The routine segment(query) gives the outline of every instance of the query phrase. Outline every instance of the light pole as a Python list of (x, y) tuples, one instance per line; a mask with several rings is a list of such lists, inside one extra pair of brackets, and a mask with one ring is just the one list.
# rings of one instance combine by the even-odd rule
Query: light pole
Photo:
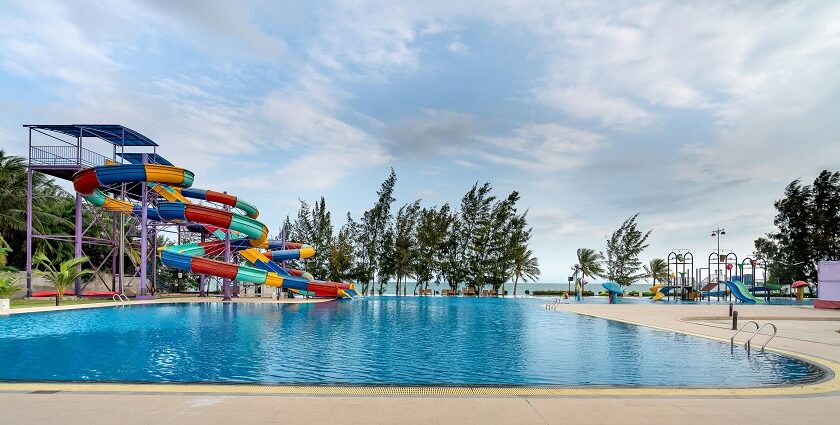
[(720, 297), (720, 239), (721, 235), (726, 235), (725, 229), (719, 228), (712, 230), (711, 237), (717, 237), (717, 248), (716, 252), (717, 262), (716, 279), (718, 283), (717, 287), (718, 299), (719, 301)]
[(726, 234), (725, 229), (720, 228), (716, 228), (718, 229), (713, 230), (711, 234), (712, 237), (717, 237), (717, 251), (719, 255), (720, 249), (720, 236)]

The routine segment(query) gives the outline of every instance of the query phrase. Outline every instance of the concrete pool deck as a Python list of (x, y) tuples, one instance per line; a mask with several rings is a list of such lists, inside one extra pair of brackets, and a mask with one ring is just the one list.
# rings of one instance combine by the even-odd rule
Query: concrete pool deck
[[(73, 385), (17, 387), (13, 384), (0, 384), (0, 413), (9, 423), (102, 424), (108, 423), (135, 424), (178, 423), (188, 424), (271, 423), (304, 424), (607, 424), (706, 424), (711, 422), (729, 424), (785, 424), (797, 422), (812, 424), (835, 424), (840, 413), (840, 392), (834, 379), (824, 391), (810, 394), (795, 389), (803, 387), (777, 388), (765, 395), (729, 389), (726, 394), (711, 395), (693, 394), (694, 389), (668, 396), (668, 390), (646, 389), (633, 393), (589, 395), (585, 392), (569, 391), (566, 397), (527, 395), (492, 396), (472, 394), (456, 396), (345, 396), (297, 395), (211, 394), (210, 386), (203, 386), (207, 393), (155, 392), (154, 386), (100, 387), (101, 393), (91, 388), (74, 389)], [(737, 306), (742, 322), (760, 317), (779, 325), (779, 334), (768, 347), (831, 362), (840, 361), (840, 312), (793, 306)], [(552, 306), (557, 310), (589, 315), (725, 340), (731, 336), (726, 305), (561, 304)]]

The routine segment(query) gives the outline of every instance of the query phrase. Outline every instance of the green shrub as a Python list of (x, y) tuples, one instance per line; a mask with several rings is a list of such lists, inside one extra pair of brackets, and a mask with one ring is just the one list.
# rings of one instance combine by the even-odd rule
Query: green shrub
[(639, 295), (639, 292), (637, 291), (631, 291), (626, 295), (630, 296), (634, 296), (634, 297)]
[(527, 290), (526, 288), (525, 293), (527, 295), (531, 294), (530, 293), (530, 290)]
[(642, 296), (645, 297), (652, 297), (654, 294), (652, 292), (648, 292), (646, 291), (642, 293)]
[(555, 290), (534, 290), (531, 295), (538, 296), (562, 296), (564, 292), (568, 292), (567, 291)]
[(23, 288), (17, 285), (18, 277), (16, 273), (4, 272), (0, 272), (0, 299), (7, 299), (12, 297), (16, 293), (22, 290)]

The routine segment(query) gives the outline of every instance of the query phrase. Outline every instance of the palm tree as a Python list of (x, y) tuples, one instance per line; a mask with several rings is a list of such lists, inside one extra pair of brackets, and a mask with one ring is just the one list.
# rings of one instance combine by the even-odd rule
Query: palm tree
[(14, 294), (24, 289), (16, 284), (18, 279), (17, 273), (13, 273), (4, 271), (0, 273), (0, 299), (7, 299), (11, 298)]
[(57, 268), (53, 265), (50, 259), (42, 252), (38, 252), (33, 258), (33, 262), (44, 268), (44, 270), (36, 270), (37, 275), (41, 276), (54, 285), (56, 292), (56, 307), (63, 298), (65, 291), (72, 286), (77, 279), (93, 273), (91, 270), (83, 269), (78, 269), (78, 266), (88, 261), (88, 257), (78, 257), (67, 260), (60, 263)]
[[(0, 212), (0, 233), (7, 234), (12, 231), (26, 231), (26, 203), (27, 177), (25, 160), (21, 157), (6, 155), (5, 151), (0, 150), (0, 205), (4, 205)], [(50, 210), (49, 206), (58, 202), (71, 199), (69, 194), (59, 187), (43, 173), (33, 173), (32, 177), (33, 197), (33, 227), (40, 232), (47, 226), (59, 224), (72, 227), (73, 223), (61, 217)]]
[(649, 264), (644, 267), (646, 272), (647, 276), (653, 280), (653, 284), (656, 285), (657, 282), (661, 282), (668, 277), (668, 264), (666, 260), (660, 258), (656, 258), (651, 260)]
[(602, 276), (605, 272), (602, 262), (603, 258), (603, 255), (593, 249), (587, 248), (579, 248), (577, 251), (577, 263), (574, 267), (575, 273), (581, 272), (581, 283), (585, 277), (585, 276), (598, 277)]
[(524, 282), (533, 281), (541, 274), (537, 257), (533, 257), (533, 252), (525, 246), (521, 246), (515, 250), (513, 258), (513, 274), (514, 282), (513, 295), (516, 296), (517, 286), (519, 279)]

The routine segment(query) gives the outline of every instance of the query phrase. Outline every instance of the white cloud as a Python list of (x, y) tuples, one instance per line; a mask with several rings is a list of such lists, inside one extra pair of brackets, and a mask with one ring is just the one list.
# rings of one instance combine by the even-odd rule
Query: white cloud
[(487, 149), (478, 152), (477, 156), (486, 160), (500, 164), (513, 166), (522, 169), (543, 172), (555, 171), (572, 168), (581, 164), (585, 155), (605, 145), (604, 137), (599, 134), (592, 132), (550, 123), (528, 123), (517, 129), (513, 137), (481, 137), (489, 145), (496, 147), (499, 151)]
[(452, 53), (459, 54), (464, 54), (469, 52), (469, 47), (464, 44), (458, 41), (452, 41), (447, 45), (447, 49)]
[(603, 126), (612, 127), (624, 130), (638, 130), (648, 127), (656, 121), (656, 115), (624, 98), (605, 95), (595, 88), (578, 86), (563, 88), (543, 88), (535, 90), (535, 95), (538, 100), (550, 106), (579, 118), (586, 118), (597, 119)]
[(279, 162), (271, 178), (294, 183), (297, 187), (321, 189), (333, 187), (355, 170), (362, 169), (385, 162), (387, 156), (378, 141), (365, 131), (337, 117), (338, 110), (330, 109), (330, 105), (301, 93), (280, 93), (270, 95), (260, 107), (260, 114), (266, 118), (275, 130), (275, 140), (285, 146), (287, 150), (298, 154), (294, 159)]

